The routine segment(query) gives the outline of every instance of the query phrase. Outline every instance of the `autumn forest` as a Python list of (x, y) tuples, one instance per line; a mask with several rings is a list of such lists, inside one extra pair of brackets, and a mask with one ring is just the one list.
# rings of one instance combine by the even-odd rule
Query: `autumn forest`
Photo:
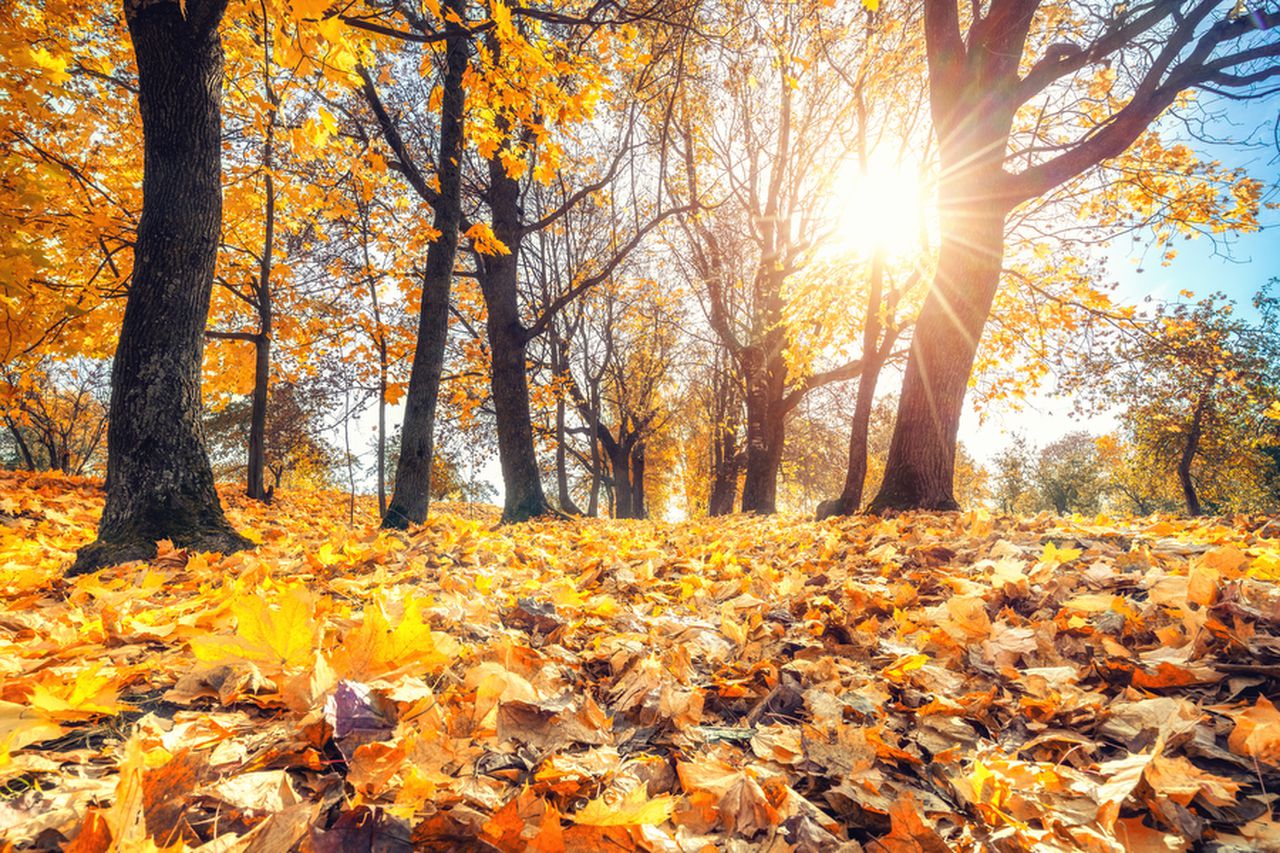
[(8, 0), (0, 10), (0, 772), (0, 851), (642, 850), (646, 851), (1277, 850), (1280, 846), (1280, 496), (1280, 255), (1268, 235), (1280, 209), (1280, 6), (1269, 0), (176, 0)]

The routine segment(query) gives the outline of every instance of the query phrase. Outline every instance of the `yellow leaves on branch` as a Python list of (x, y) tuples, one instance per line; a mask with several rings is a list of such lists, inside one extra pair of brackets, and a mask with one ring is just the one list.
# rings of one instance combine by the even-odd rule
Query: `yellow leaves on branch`
[(472, 241), (473, 248), (479, 253), (491, 256), (508, 255), (512, 252), (506, 244), (497, 238), (489, 224), (481, 222), (477, 222), (467, 229), (463, 236)]

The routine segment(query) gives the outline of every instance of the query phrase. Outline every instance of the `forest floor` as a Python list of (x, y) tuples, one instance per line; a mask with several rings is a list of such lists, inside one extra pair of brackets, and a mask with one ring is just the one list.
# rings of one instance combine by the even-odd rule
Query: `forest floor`
[(0, 838), (0, 849), (272, 851), (469, 850), (830, 851), (1280, 849), (1280, 711), (1266, 698), (1280, 696), (1280, 523), (1256, 519), (1214, 520), (995, 518), (983, 513), (832, 520), (737, 517), (677, 524), (580, 520), (497, 527), (491, 510), (449, 506), (412, 535), (377, 532), (371, 503), (361, 499), (351, 528), (344, 495), (287, 493), (268, 508), (224, 492), (233, 522), (261, 545), (225, 558), (164, 548), (156, 559), (66, 581), (60, 573), (93, 534), (103, 497), (96, 481), (0, 474)]

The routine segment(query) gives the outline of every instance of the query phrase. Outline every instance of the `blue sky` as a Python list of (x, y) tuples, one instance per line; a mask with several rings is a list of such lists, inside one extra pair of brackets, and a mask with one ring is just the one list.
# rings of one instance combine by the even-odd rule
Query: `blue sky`
[[(1177, 256), (1168, 267), (1160, 266), (1158, 252), (1151, 250), (1145, 258), (1135, 254), (1144, 248), (1121, 240), (1108, 252), (1108, 276), (1119, 284), (1117, 299), (1137, 304), (1149, 295), (1156, 299), (1175, 299), (1184, 288), (1202, 296), (1221, 290), (1247, 310), (1252, 297), (1270, 278), (1280, 277), (1280, 210), (1264, 209), (1259, 216), (1261, 231), (1235, 236), (1221, 246), (1206, 237), (1176, 242)], [(1261, 102), (1219, 104), (1205, 103), (1206, 108), (1222, 110), (1213, 125), (1220, 136), (1232, 135), (1231, 143), (1210, 144), (1185, 138), (1199, 153), (1229, 166), (1242, 166), (1268, 186), (1263, 199), (1280, 203), (1280, 152), (1277, 141), (1277, 123), (1280, 118), (1280, 96)], [(1117, 425), (1113, 416), (1101, 415), (1082, 420), (1070, 417), (1072, 405), (1069, 401), (1043, 394), (1034, 397), (1020, 410), (1003, 409), (986, 412), (981, 420), (970, 405), (959, 430), (966, 447), (981, 461), (987, 462), (1008, 443), (1013, 433), (1021, 432), (1035, 445), (1043, 445), (1073, 430), (1084, 429), (1096, 433), (1108, 432)]]

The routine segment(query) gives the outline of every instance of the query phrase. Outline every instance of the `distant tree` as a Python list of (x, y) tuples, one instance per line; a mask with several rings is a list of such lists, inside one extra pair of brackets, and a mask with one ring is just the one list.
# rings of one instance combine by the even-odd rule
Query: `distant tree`
[(6, 370), (0, 377), (0, 410), (3, 420), (0, 438), (5, 449), (5, 466), (31, 470), (57, 470), (76, 475), (96, 470), (100, 466), (107, 419), (109, 361), (78, 359), (67, 362), (41, 359), (15, 370)]
[(1076, 430), (1047, 445), (1039, 452), (1034, 474), (1034, 481), (1044, 504), (1060, 515), (1076, 512), (1088, 514), (1098, 512), (1106, 484), (1105, 471), (1099, 461), (1095, 437), (1086, 432)]
[(991, 496), (991, 487), (990, 472), (970, 454), (961, 441), (957, 446), (953, 485), (953, 491), (962, 505), (972, 507), (986, 504)]
[[(325, 418), (333, 399), (314, 384), (278, 382), (270, 387), (268, 413), (264, 428), (264, 469), (269, 478), (263, 497), (269, 500), (279, 488), (330, 485), (335, 471), (341, 460), (339, 453), (324, 436), (327, 426)], [(247, 437), (252, 426), (252, 398), (234, 399), (220, 410), (206, 415), (205, 430), (216, 472), (221, 480), (242, 476), (246, 466), (245, 450)]]
[(1106, 473), (1108, 494), (1122, 507), (1140, 515), (1146, 515), (1156, 512), (1174, 512), (1180, 505), (1178, 482), (1172, 472), (1162, 464), (1149, 446), (1134, 440), (1132, 436), (1118, 431), (1098, 438), (1096, 443), (1099, 461)]
[(994, 457), (993, 497), (1002, 512), (1011, 513), (1024, 512), (1030, 508), (1034, 499), (1035, 486), (1032, 453), (1025, 436), (1019, 434), (1014, 436), (1010, 443)]
[(1267, 288), (1253, 300), (1261, 321), (1251, 321), (1236, 313), (1234, 304), (1220, 293), (1200, 300), (1162, 305), (1146, 316), (1119, 327), (1080, 358), (1077, 369), (1063, 379), (1065, 388), (1079, 392), (1085, 404), (1103, 408), (1124, 401), (1123, 421), (1133, 440), (1160, 470), (1176, 473), (1186, 512), (1194, 517), (1205, 510), (1204, 495), (1212, 495), (1214, 509), (1242, 509), (1259, 504), (1264, 488), (1261, 483), (1270, 464), (1260, 450), (1273, 440), (1274, 424), (1266, 415), (1280, 393), (1280, 343), (1274, 331), (1280, 308)]

